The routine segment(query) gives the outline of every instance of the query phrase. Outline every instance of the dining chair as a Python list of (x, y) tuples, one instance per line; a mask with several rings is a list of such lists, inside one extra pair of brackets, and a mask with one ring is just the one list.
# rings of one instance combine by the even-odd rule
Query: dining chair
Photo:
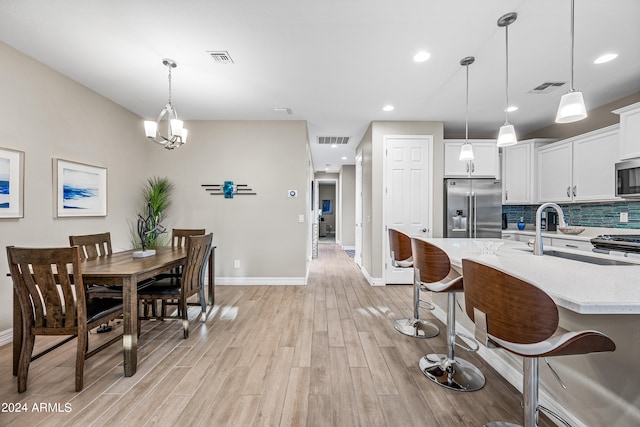
[[(594, 330), (569, 331), (559, 327), (559, 313), (556, 304), (548, 294), (535, 285), (492, 266), (468, 259), (462, 259), (464, 282), (465, 306), (467, 314), (475, 324), (475, 336), (482, 344), (498, 346), (512, 354), (523, 357), (523, 415), (524, 427), (537, 426), (538, 413), (541, 409), (560, 420), (562, 424), (569, 425), (555, 413), (538, 404), (539, 374), (539, 357), (577, 355), (590, 353), (615, 351), (616, 344), (606, 335)], [(514, 424), (502, 422), (493, 422), (484, 425), (497, 427), (514, 426)], [(559, 380), (558, 374), (551, 370), (555, 377)]]
[(75, 374), (75, 391), (81, 391), (83, 386), (84, 361), (121, 338), (121, 334), (114, 337), (105, 343), (88, 352), (89, 330), (123, 315), (123, 305), (121, 300), (105, 298), (87, 298), (82, 276), (80, 250), (78, 246), (57, 248), (18, 248), (10, 245), (7, 249), (7, 254), (14, 290), (18, 300), (22, 319), (21, 326), (21, 342), (17, 373), (19, 394), (26, 391), (30, 362), (47, 353), (58, 345), (33, 356), (36, 335), (77, 337), (77, 344)]
[[(106, 256), (113, 253), (110, 232), (85, 235), (75, 235), (69, 236), (69, 241), (71, 246), (79, 246), (81, 259), (85, 259)], [(87, 289), (87, 295), (91, 298), (122, 298), (122, 294), (123, 290), (121, 286), (111, 286), (88, 284)], [(148, 279), (137, 283), (138, 290), (152, 283), (154, 279)]]
[[(171, 242), (171, 247), (178, 248), (186, 246), (186, 238), (190, 236), (196, 236), (205, 235), (205, 229), (177, 229), (172, 229)], [(163, 279), (172, 278), (179, 280), (182, 274), (182, 265), (165, 273), (162, 273), (154, 278), (157, 281)], [(156, 301), (152, 300), (142, 302), (145, 312), (145, 316), (147, 316), (149, 307), (151, 308), (152, 315), (158, 318), (162, 318), (162, 316), (158, 317), (156, 314), (157, 312)], [(171, 302), (175, 305), (178, 302), (172, 301), (162, 300), (162, 304), (161, 309), (163, 317), (166, 312), (167, 302)], [(171, 286), (176, 284), (166, 280), (160, 284), (160, 286), (165, 285)]]
[[(149, 286), (141, 290), (138, 294), (139, 301), (159, 300), (169, 305), (177, 304), (176, 314), (168, 314), (164, 309), (156, 319), (182, 319), (184, 339), (189, 337), (188, 307), (188, 299), (197, 293), (202, 313), (206, 313), (206, 302), (204, 296), (205, 270), (211, 249), (213, 234), (201, 235), (203, 236), (187, 236), (185, 245), (187, 254), (185, 263), (180, 278), (170, 277), (159, 279)], [(141, 320), (150, 318), (145, 314), (138, 317), (138, 331), (141, 330)]]

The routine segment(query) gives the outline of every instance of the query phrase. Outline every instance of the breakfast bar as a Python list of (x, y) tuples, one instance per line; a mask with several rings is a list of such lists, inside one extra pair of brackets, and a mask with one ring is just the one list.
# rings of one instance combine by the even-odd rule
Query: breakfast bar
[[(606, 261), (621, 261), (620, 265), (601, 265), (590, 262), (578, 261), (551, 255), (534, 256), (526, 243), (494, 240), (505, 243), (493, 255), (481, 254), (474, 239), (424, 238), (428, 242), (444, 250), (448, 255), (454, 270), (462, 274), (462, 259), (473, 259), (487, 264), (530, 282), (548, 293), (559, 308), (560, 326), (568, 330), (591, 329), (601, 331), (613, 339), (617, 347), (613, 353), (555, 357), (548, 359), (567, 387), (566, 391), (556, 380), (550, 370), (542, 365), (540, 371), (540, 403), (568, 418), (571, 425), (617, 425), (617, 420), (625, 424), (629, 419), (640, 425), (640, 375), (636, 358), (640, 351), (640, 263), (634, 259), (545, 246), (545, 251), (552, 250), (571, 255), (582, 255)], [(478, 354), (483, 358), (516, 387), (521, 388), (521, 359), (502, 350), (482, 347)], [(473, 335), (474, 325), (466, 315), (462, 313), (457, 318), (457, 328)], [(446, 300), (435, 294), (433, 298), (437, 308), (436, 315), (444, 320), (438, 309), (446, 309)], [(463, 305), (464, 295), (460, 294), (457, 299)]]

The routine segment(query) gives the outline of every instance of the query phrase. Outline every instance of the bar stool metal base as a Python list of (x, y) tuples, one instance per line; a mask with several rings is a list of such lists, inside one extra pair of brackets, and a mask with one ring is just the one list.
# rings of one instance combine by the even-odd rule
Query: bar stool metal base
[(476, 391), (482, 388), (485, 383), (485, 378), (479, 369), (469, 362), (463, 359), (457, 358), (452, 360), (443, 354), (429, 354), (421, 358), (419, 362), (420, 369), (426, 377), (439, 385), (452, 390), (466, 392)]
[(399, 332), (405, 335), (416, 338), (431, 338), (437, 336), (440, 332), (438, 327), (430, 322), (417, 319), (400, 319), (395, 321), (394, 328)]

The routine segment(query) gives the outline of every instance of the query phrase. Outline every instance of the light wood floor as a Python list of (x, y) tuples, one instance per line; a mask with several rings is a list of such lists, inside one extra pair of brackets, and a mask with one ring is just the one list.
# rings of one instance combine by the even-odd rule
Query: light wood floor
[[(479, 391), (468, 394), (446, 390), (427, 380), (417, 367), (418, 359), (427, 352), (445, 352), (445, 334), (426, 340), (418, 340), (403, 336), (393, 329), (393, 320), (411, 314), (411, 286), (372, 287), (367, 284), (354, 262), (334, 244), (320, 244), (319, 258), (312, 263), (308, 286), (217, 286), (215, 303), (202, 323), (197, 307), (193, 307), (190, 338), (184, 341), (179, 321), (143, 322), (137, 374), (132, 377), (123, 377), (121, 346), (116, 344), (86, 361), (84, 390), (74, 393), (75, 341), (67, 344), (31, 364), (27, 391), (23, 394), (16, 393), (16, 379), (12, 376), (11, 345), (0, 347), (0, 401), (3, 410), (11, 409), (8, 404), (19, 403), (27, 408), (27, 413), (0, 412), (0, 426), (224, 426), (432, 426), (436, 427), (479, 426), (488, 421), (521, 422), (520, 395), (475, 354), (464, 354), (465, 358), (478, 366), (487, 378), (487, 385)], [(34, 404), (49, 406), (49, 412), (34, 412)], [(90, 339), (103, 339), (106, 334), (92, 335)], [(429, 312), (423, 314), (442, 326)], [(543, 418), (541, 425), (553, 425)]]

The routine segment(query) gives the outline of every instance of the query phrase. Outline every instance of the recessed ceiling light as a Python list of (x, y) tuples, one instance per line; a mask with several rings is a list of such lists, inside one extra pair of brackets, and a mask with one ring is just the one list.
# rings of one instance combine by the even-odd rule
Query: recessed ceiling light
[(515, 106), (510, 106), (504, 111), (508, 112), (512, 112), (517, 111), (519, 107)]
[(331, 144), (331, 148), (337, 148), (337, 144)]
[(430, 58), (431, 54), (425, 51), (420, 51), (416, 53), (413, 58), (414, 62), (423, 62), (427, 61)]
[(341, 160), (347, 160), (347, 158), (348, 157), (345, 156), (341, 157)]
[(619, 55), (616, 53), (608, 53), (602, 55), (595, 60), (594, 59), (594, 64), (601, 64), (614, 60)]
[(392, 105), (386, 105), (383, 107), (383, 111), (388, 112), (393, 111), (395, 107)]

